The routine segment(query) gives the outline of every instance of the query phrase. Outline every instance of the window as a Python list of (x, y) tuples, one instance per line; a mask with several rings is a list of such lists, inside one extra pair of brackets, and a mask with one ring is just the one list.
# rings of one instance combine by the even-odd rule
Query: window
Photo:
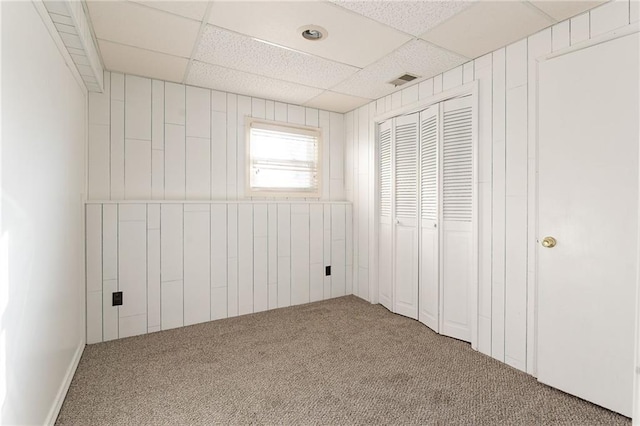
[(321, 152), (321, 134), (320, 129), (308, 127), (297, 126), (254, 120), (249, 120), (247, 131), (248, 147), (248, 171), (247, 188), (249, 197), (255, 195), (259, 196), (320, 197), (321, 168), (320, 164)]

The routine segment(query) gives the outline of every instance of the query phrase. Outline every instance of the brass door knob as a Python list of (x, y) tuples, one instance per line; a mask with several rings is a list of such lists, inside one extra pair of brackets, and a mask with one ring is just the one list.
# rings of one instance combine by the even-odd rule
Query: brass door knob
[(544, 238), (541, 243), (543, 247), (548, 248), (552, 248), (556, 246), (557, 242), (555, 238), (550, 236), (548, 236)]

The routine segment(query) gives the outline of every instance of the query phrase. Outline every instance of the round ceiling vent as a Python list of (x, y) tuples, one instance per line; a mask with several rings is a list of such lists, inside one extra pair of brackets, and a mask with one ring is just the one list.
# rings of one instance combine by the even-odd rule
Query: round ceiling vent
[(328, 34), (327, 30), (322, 27), (313, 25), (308, 25), (302, 27), (298, 29), (304, 39), (312, 41), (316, 41), (321, 40), (327, 38)]

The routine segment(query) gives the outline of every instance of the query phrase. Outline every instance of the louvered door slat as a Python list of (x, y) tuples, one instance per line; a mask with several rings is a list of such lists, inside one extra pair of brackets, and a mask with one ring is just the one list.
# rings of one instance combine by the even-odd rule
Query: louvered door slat
[(445, 221), (472, 222), (473, 186), (472, 109), (470, 105), (451, 110), (445, 109), (443, 113), (443, 159), (442, 163), (443, 173), (443, 216)]
[(418, 181), (417, 177), (418, 143), (418, 132), (417, 113), (413, 115), (397, 119), (395, 131), (395, 212), (397, 217), (410, 218), (417, 218), (417, 213)]
[(380, 125), (379, 142), (379, 154), (380, 180), (379, 184), (380, 190), (380, 212), (381, 216), (390, 217), (392, 210), (392, 168), (391, 145), (391, 128), (388, 122)]
[(438, 123), (437, 106), (430, 111), (425, 111), (421, 119), (421, 206), (421, 219), (437, 221), (438, 216)]

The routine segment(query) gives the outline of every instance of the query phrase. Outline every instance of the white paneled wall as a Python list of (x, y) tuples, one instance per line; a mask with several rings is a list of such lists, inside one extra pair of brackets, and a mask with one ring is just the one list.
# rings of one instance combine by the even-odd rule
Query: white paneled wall
[(640, 12), (636, 1), (614, 0), (589, 12), (566, 21), (430, 79), (377, 100), (345, 115), (345, 188), (347, 199), (353, 202), (354, 294), (377, 303), (377, 287), (375, 265), (371, 266), (375, 248), (375, 174), (374, 168), (375, 131), (375, 116), (394, 112), (475, 80), (479, 90), (478, 127), (479, 135), (479, 247), (478, 350), (522, 370), (535, 374), (535, 325), (534, 318), (536, 257), (536, 188), (537, 58), (605, 34), (638, 21)]
[(89, 106), (89, 157), (88, 192), (90, 200), (227, 200), (244, 199), (246, 169), (245, 122), (246, 117), (258, 118), (322, 128), (323, 142), (323, 182), (322, 200), (344, 200), (344, 115), (310, 108), (123, 74), (104, 72), (105, 93), (90, 93)]
[[(88, 187), (89, 201), (86, 207), (87, 227), (87, 289), (88, 343), (98, 342), (351, 294), (353, 278), (352, 209), (344, 201), (344, 115), (320, 110), (123, 74), (105, 72), (105, 93), (91, 93), (89, 101), (89, 136)], [(323, 146), (322, 202), (304, 201), (257, 203), (244, 197), (246, 162), (245, 120), (247, 116), (322, 128)], [(112, 294), (123, 290), (124, 305), (112, 307)], [(325, 265), (333, 267), (331, 276), (325, 276)], [(132, 205), (123, 200), (137, 200)]]
[[(89, 202), (86, 206), (87, 270), (87, 343), (100, 342), (224, 318), (331, 298), (351, 294), (351, 257), (344, 254), (352, 247), (351, 204), (344, 202), (317, 203), (309, 202), (276, 203), (244, 202), (202, 202), (117, 203)], [(123, 291), (123, 306), (112, 307), (112, 292)], [(331, 266), (331, 276), (325, 276), (325, 266)]]

